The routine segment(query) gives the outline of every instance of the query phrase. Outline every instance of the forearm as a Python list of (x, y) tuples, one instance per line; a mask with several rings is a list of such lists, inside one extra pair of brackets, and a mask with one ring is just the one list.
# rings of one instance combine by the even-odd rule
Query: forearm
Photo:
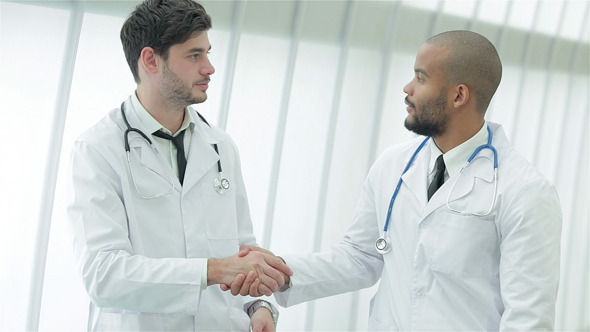
[(123, 251), (99, 253), (89, 266), (83, 270), (83, 281), (90, 297), (97, 306), (116, 308), (140, 312), (196, 314), (198, 307), (202, 287), (201, 278), (203, 259), (168, 258), (162, 259), (154, 259), (136, 255), (132, 256)]
[(294, 273), (290, 280), (292, 287), (285, 292), (279, 292), (274, 294), (277, 301), (281, 306), (288, 306), (325, 297), (352, 291), (368, 287), (374, 284), (379, 278), (381, 274), (383, 263), (378, 257), (365, 254), (345, 244), (339, 244), (328, 251), (298, 256), (285, 256), (285, 260), (292, 268)]

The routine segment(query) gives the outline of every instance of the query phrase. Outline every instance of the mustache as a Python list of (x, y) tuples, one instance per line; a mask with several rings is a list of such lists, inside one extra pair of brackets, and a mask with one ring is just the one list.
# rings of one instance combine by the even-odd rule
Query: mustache
[(201, 80), (196, 83), (196, 84), (209, 83), (211, 81), (210, 77), (208, 77), (206, 78)]
[(409, 101), (408, 96), (405, 97), (405, 102), (412, 107), (415, 108), (415, 104)]

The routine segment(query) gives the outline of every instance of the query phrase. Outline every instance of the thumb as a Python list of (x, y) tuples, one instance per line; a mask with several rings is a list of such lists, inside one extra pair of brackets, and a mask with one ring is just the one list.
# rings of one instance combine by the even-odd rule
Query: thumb
[(251, 249), (250, 250), (250, 246), (244, 244), (240, 246), (240, 250), (238, 254), (238, 257), (243, 257), (247, 255)]

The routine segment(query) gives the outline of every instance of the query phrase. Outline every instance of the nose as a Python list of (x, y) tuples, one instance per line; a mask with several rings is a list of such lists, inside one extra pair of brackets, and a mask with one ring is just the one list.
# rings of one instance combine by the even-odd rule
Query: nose
[(411, 95), (412, 87), (412, 81), (408, 82), (403, 88), (403, 92), (407, 94), (407, 95)]
[(205, 56), (205, 62), (202, 68), (201, 69), (201, 73), (203, 76), (207, 76), (212, 75), (215, 71), (215, 69), (210, 60), (208, 56)]

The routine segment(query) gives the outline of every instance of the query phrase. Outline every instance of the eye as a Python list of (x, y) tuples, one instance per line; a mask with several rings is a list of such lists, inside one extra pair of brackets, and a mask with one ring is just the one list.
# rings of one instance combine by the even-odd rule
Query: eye
[(191, 55), (190, 56), (191, 59), (198, 60), (200, 57), (200, 53), (196, 53)]
[(416, 78), (418, 82), (424, 82), (424, 78), (420, 75), (417, 75)]

